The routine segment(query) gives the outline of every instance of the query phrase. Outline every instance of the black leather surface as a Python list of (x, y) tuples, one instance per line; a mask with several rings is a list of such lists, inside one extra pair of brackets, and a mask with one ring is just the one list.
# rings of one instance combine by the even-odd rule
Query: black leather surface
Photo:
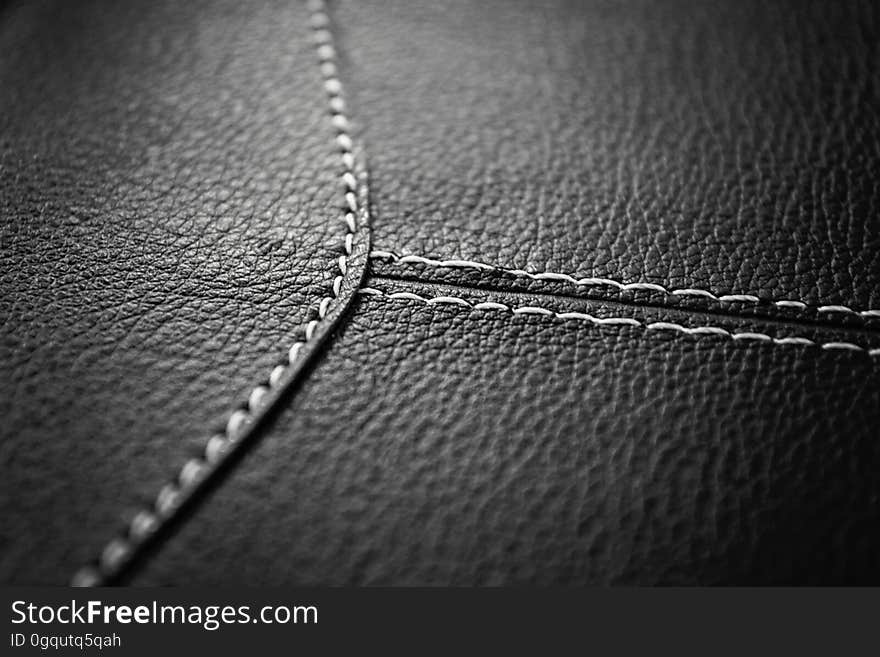
[[(326, 358), (257, 448), (172, 542), (134, 579), (134, 583), (235, 583), (464, 585), (511, 584), (637, 584), (865, 582), (878, 580), (878, 417), (880, 374), (876, 363), (856, 355), (737, 343), (713, 337), (689, 338), (537, 317), (365, 297)], [(600, 304), (375, 280), (370, 284), (386, 290), (405, 288), (423, 295), (461, 294), (465, 297), (617, 314), (617, 309)], [(237, 567), (220, 575), (217, 565), (232, 562)], [(672, 319), (667, 312), (644, 311), (651, 316)]]
[(708, 2), (674, 1), (420, 2), (341, 2), (336, 11), (352, 97), (369, 143), (376, 247), (444, 259), (461, 258), (517, 268), (654, 283), (670, 288), (702, 288), (719, 294), (746, 293), (769, 299), (796, 299), (812, 304), (842, 304), (861, 309), (880, 308), (880, 86), (877, 79), (880, 45), (877, 6), (874, 2)]
[[(419, 2), (335, 2), (331, 12), (343, 78), (370, 157), (374, 249), (367, 288), (315, 367), (243, 457), (176, 531), (121, 578), (135, 584), (864, 583), (880, 580), (880, 442), (880, 182), (878, 12), (872, 3)], [(145, 7), (137, 15), (96, 5), (73, 21), (16, 4), (2, 16), (0, 42), (14, 44), (17, 58), (0, 65), (2, 101), (4, 363), (10, 364), (4, 445), (4, 580), (63, 581), (138, 507), (127, 499), (150, 494), (181, 465), (184, 445), (204, 443), (203, 427), (222, 418), (269, 368), (288, 329), (308, 320), (341, 232), (327, 221), (338, 193), (320, 82), (300, 5)]]
[[(729, 334), (695, 334), (463, 308), (456, 299), (653, 322), (878, 348), (877, 320), (854, 312), (818, 310), (829, 303), (864, 312), (878, 301), (877, 147), (876, 22), (871, 6), (852, 3), (798, 5), (659, 3), (342, 3), (336, 11), (350, 89), (370, 147), (374, 243), (379, 251), (472, 262), (442, 266), (375, 257), (369, 287), (445, 301), (431, 307), (418, 300), (366, 296), (326, 359), (251, 456), (170, 544), (132, 580), (137, 583), (217, 582), (216, 564), (235, 560), (240, 568), (225, 581), (304, 584), (691, 583), (845, 583), (878, 579), (878, 359), (861, 351), (732, 339)], [(475, 263), (707, 291), (756, 295), (759, 302), (724, 302), (702, 296), (590, 286), (475, 268)]]
[(26, 2), (8, 5), (0, 18), (0, 169), (2, 362), (4, 386), (2, 397), (0, 575), (5, 582), (66, 583), (81, 565), (92, 561), (138, 510), (150, 506), (163, 484), (174, 479), (187, 459), (204, 451), (205, 442), (283, 357), (331, 285), (346, 230), (341, 218), (338, 155), (305, 7), (299, 3)]

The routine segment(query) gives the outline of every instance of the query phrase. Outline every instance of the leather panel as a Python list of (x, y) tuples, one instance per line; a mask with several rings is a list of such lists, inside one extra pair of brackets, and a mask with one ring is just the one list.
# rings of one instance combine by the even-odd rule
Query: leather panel
[(620, 2), (551, 0), (546, 2), (406, 2), (340, 2), (336, 9), (353, 101), (363, 122), (371, 156), (376, 248), (442, 259), (463, 259), (538, 272), (548, 271), (711, 291), (717, 295), (750, 294), (766, 300), (793, 300), (816, 306), (838, 304), (861, 310), (880, 308), (880, 87), (876, 63), (880, 58), (877, 7), (873, 2)]
[[(187, 526), (132, 580), (138, 584), (193, 583), (434, 585), (537, 584), (735, 584), (876, 582), (880, 573), (877, 544), (880, 447), (874, 430), (880, 417), (880, 367), (862, 354), (655, 332), (537, 316), (365, 296), (319, 367), (261, 442)], [(618, 316), (622, 309), (602, 304), (373, 278), (371, 288), (402, 290), (429, 298), (448, 296)], [(670, 321), (677, 318), (660, 309), (645, 318)]]
[(204, 452), (206, 441), (282, 359), (331, 287), (345, 236), (339, 158), (305, 6), (299, 3), (30, 2), (7, 5), (0, 18), (0, 238), (3, 244), (0, 268), (4, 394), (0, 396), (2, 484), (0, 579), (6, 582), (67, 583), (78, 567), (95, 559), (110, 539), (121, 533), (137, 511), (151, 507), (162, 485), (175, 478), (187, 459)]
[[(336, 306), (309, 352), (309, 364), (232, 469), (121, 580), (138, 584), (430, 584), (877, 583), (880, 359), (880, 135), (877, 9), (870, 1), (820, 2), (377, 2), (334, 3), (335, 54), (370, 153), (374, 253), (368, 285), (348, 316)], [(282, 358), (331, 287), (346, 230), (340, 219), (339, 158), (305, 7), (270, 1), (251, 3), (11, 3), (0, 10), (0, 89), (0, 206), (3, 397), (1, 579), (8, 582), (64, 582), (132, 518)], [(358, 286), (370, 242), (363, 233), (352, 248), (358, 267), (343, 282), (344, 296)]]

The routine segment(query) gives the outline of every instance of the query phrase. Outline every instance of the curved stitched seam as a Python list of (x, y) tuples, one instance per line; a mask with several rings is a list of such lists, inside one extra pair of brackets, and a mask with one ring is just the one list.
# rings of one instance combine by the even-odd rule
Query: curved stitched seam
[(647, 283), (625, 283), (612, 279), (597, 277), (580, 277), (568, 273), (548, 271), (542, 272), (532, 272), (475, 261), (454, 259), (435, 259), (412, 254), (398, 254), (391, 251), (373, 250), (369, 256), (374, 259), (383, 260), (404, 264), (419, 264), (440, 268), (487, 270), (542, 281), (562, 282), (581, 287), (613, 287), (621, 291), (645, 291), (675, 296), (700, 298), (721, 302), (735, 302), (757, 304), (770, 304), (780, 308), (792, 308), (800, 310), (812, 309), (819, 313), (837, 313), (848, 314), (868, 320), (873, 319), (880, 319), (880, 309), (855, 310), (846, 306), (826, 304), (816, 305), (797, 300), (777, 300), (764, 298), (749, 294), (729, 294), (719, 295), (710, 291), (696, 288), (686, 288), (670, 289), (659, 284)]
[(470, 310), (502, 312), (513, 315), (538, 315), (563, 320), (575, 320), (589, 323), (598, 326), (628, 326), (650, 331), (674, 332), (691, 336), (715, 336), (722, 337), (735, 341), (750, 341), (776, 345), (813, 347), (829, 351), (846, 351), (863, 353), (873, 358), (880, 357), (880, 348), (871, 348), (848, 342), (819, 342), (805, 337), (793, 336), (779, 338), (757, 332), (733, 332), (719, 326), (708, 326), (688, 327), (672, 322), (645, 322), (629, 317), (609, 317), (601, 318), (582, 312), (559, 312), (542, 306), (516, 306), (490, 301), (484, 301), (475, 303), (463, 298), (445, 295), (430, 297), (426, 297), (410, 292), (388, 292), (372, 288), (360, 288), (357, 293), (361, 295), (382, 297), (391, 300), (416, 301), (428, 306), (439, 305), (454, 306)]
[(317, 318), (306, 323), (302, 331), (303, 339), (294, 342), (287, 352), (287, 363), (277, 365), (270, 373), (266, 383), (257, 385), (251, 392), (244, 407), (233, 411), (228, 418), (223, 432), (212, 435), (206, 442), (202, 457), (190, 458), (182, 467), (175, 481), (162, 487), (156, 497), (152, 507), (139, 510), (128, 524), (126, 534), (111, 539), (100, 553), (96, 566), (84, 566), (74, 575), (71, 584), (75, 586), (95, 586), (117, 571), (143, 542), (169, 520), (185, 498), (202, 480), (210, 468), (234, 450), (257, 412), (265, 409), (263, 403), (267, 395), (275, 389), (288, 369), (296, 363), (300, 351), (313, 337), (317, 327), (326, 317), (332, 304), (338, 297), (352, 251), (354, 235), (358, 232), (358, 184), (352, 138), (336, 62), (336, 53), (324, 0), (310, 0), (308, 5), (311, 34), (319, 60), (321, 73), (343, 166), (341, 178), (344, 188), (346, 233), (344, 240), (345, 253), (334, 263), (339, 272), (332, 282), (332, 294), (321, 298), (316, 309)]

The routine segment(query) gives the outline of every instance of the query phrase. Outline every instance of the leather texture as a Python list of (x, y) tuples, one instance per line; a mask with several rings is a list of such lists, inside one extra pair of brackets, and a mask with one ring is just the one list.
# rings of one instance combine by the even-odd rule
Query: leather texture
[(7, 5), (0, 21), (0, 136), (0, 215), (2, 219), (2, 358), (5, 374), (0, 414), (3, 418), (0, 571), (5, 582), (67, 583), (78, 567), (93, 560), (191, 459), (283, 358), (331, 287), (347, 230), (341, 214), (340, 164), (306, 9), (301, 3), (206, 3), (26, 2)]
[[(131, 584), (667, 584), (876, 583), (880, 578), (880, 172), (879, 16), (871, 2), (398, 2), (332, 2), (331, 25), (342, 79), (369, 156), (373, 257), (358, 297), (292, 394), (282, 397), (234, 466), (221, 473), (184, 519), (115, 579)], [(265, 375), (326, 293), (345, 228), (339, 222), (339, 171), (305, 6), (294, 3), (235, 4), (12, 4), (0, 16), (0, 42), (16, 56), (0, 63), (1, 154), (3, 362), (9, 371), (3, 405), (3, 580), (9, 582), (62, 582), (92, 558)]]
[[(876, 429), (880, 370), (865, 359), (705, 339), (686, 339), (625, 328), (583, 326), (577, 322), (365, 296), (321, 364), (259, 445), (197, 514), (133, 580), (137, 584), (218, 583), (218, 564), (237, 563), (221, 577), (228, 584), (365, 585), (477, 585), (858, 583), (877, 580), (878, 443)], [(411, 283), (404, 288), (424, 296), (456, 295), (503, 302), (618, 313), (600, 304)], [(399, 281), (372, 280), (376, 288), (399, 289)]]
[(880, 190), (880, 91), (877, 81), (879, 15), (873, 2), (638, 2), (506, 2), (377, 2), (342, 2), (336, 12), (348, 64), (349, 89), (369, 143), (376, 247), (444, 259), (460, 258), (533, 271), (552, 271), (766, 298), (801, 300), (809, 304), (880, 308)]

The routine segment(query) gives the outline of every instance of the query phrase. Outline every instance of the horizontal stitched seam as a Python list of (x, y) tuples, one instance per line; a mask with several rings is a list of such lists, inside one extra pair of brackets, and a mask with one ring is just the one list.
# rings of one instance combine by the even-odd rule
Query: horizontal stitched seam
[(650, 312), (673, 313), (691, 318), (691, 322), (700, 322), (709, 324), (733, 322), (738, 325), (744, 323), (756, 323), (766, 327), (765, 332), (784, 331), (815, 331), (847, 333), (849, 341), (872, 340), (878, 338), (880, 325), (872, 322), (849, 325), (821, 321), (822, 318), (767, 314), (769, 315), (745, 314), (736, 308), (727, 308), (721, 305), (704, 307), (682, 307), (663, 303), (662, 299), (639, 300), (608, 295), (582, 296), (572, 289), (547, 289), (533, 290), (510, 286), (501, 281), (492, 280), (470, 281), (458, 279), (451, 281), (437, 279), (418, 271), (406, 271), (402, 270), (373, 271), (370, 278), (372, 287), (383, 289), (424, 289), (428, 286), (442, 285), (447, 295), (469, 298), (494, 295), (530, 297), (529, 305), (541, 305), (553, 307), (587, 303), (599, 305), (610, 313), (629, 316), (638, 312)]
[(599, 318), (584, 312), (558, 312), (548, 308), (533, 305), (525, 306), (516, 306), (490, 301), (486, 301), (474, 303), (463, 298), (445, 295), (433, 297), (426, 297), (410, 292), (388, 292), (372, 288), (362, 288), (357, 292), (362, 295), (386, 298), (392, 300), (416, 301), (429, 306), (440, 305), (463, 307), (470, 310), (502, 312), (513, 315), (539, 315), (564, 320), (577, 320), (600, 326), (628, 326), (650, 331), (672, 332), (692, 336), (715, 336), (737, 341), (747, 341), (778, 345), (811, 347), (829, 351), (846, 351), (864, 354), (873, 358), (880, 357), (880, 348), (871, 348), (848, 342), (819, 342), (808, 338), (795, 336), (780, 338), (757, 332), (734, 332), (718, 326), (688, 327), (670, 322), (643, 322), (633, 318), (625, 317)]
[(612, 279), (597, 277), (578, 277), (574, 275), (560, 272), (530, 272), (525, 270), (509, 268), (476, 261), (453, 259), (440, 260), (412, 254), (398, 254), (390, 251), (374, 250), (371, 254), (371, 258), (391, 261), (403, 264), (419, 264), (440, 268), (463, 269), (472, 269), (497, 272), (542, 281), (562, 282), (581, 287), (613, 287), (621, 291), (644, 291), (682, 297), (701, 298), (721, 302), (735, 302), (755, 304), (766, 303), (782, 308), (802, 310), (813, 309), (817, 312), (825, 314), (838, 313), (852, 315), (867, 319), (880, 319), (880, 309), (855, 310), (843, 305), (812, 305), (798, 300), (778, 300), (766, 299), (750, 294), (730, 294), (718, 295), (710, 291), (694, 288), (669, 289), (658, 284), (648, 283), (624, 283)]

